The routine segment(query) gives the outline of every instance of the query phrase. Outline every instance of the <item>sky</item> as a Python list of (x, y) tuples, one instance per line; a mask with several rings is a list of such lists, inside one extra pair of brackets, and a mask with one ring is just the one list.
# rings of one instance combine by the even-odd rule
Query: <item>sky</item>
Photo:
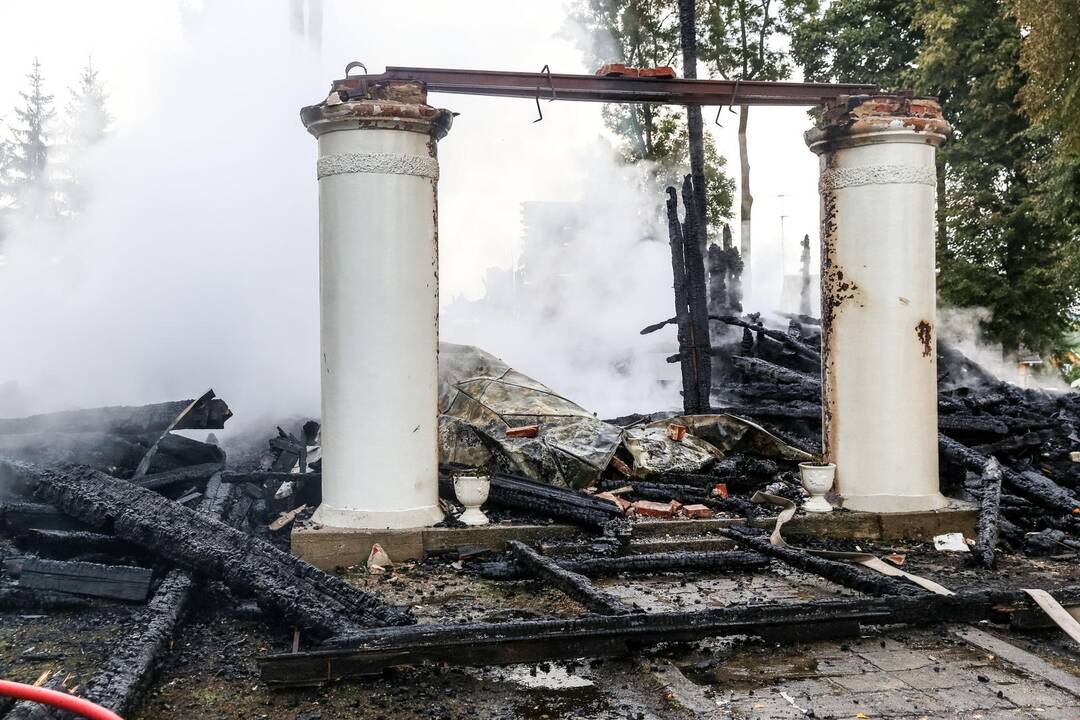
[[(0, 302), (23, 310), (0, 321), (0, 332), (21, 340), (26, 351), (0, 359), (0, 383), (13, 376), (23, 384), (31, 408), (161, 400), (203, 383), (236, 398), (255, 397), (273, 383), (277, 402), (260, 410), (318, 412), (314, 346), (317, 342), (317, 243), (315, 143), (299, 123), (299, 107), (319, 102), (350, 60), (361, 60), (374, 73), (389, 65), (525, 70), (587, 73), (563, 0), (439, 2), (414, 0), (403, 11), (396, 3), (325, 0), (319, 42), (293, 29), (293, 0), (4, 0), (0, 5), (0, 128), (5, 127), (34, 56), (40, 60), (47, 85), (59, 104), (90, 56), (108, 88), (115, 127), (86, 174), (96, 199), (76, 230), (65, 231), (62, 263), (30, 227), (2, 252), (35, 257), (16, 273), (0, 271)], [(511, 267), (520, 251), (521, 202), (532, 200), (574, 201), (602, 196), (606, 185), (620, 182), (597, 103), (546, 102), (538, 124), (534, 101), (431, 94), (428, 102), (460, 113), (450, 134), (440, 142), (440, 295), (444, 308), (456, 298), (481, 298), (487, 269)], [(808, 232), (817, 248), (817, 159), (802, 142), (809, 122), (804, 108), (753, 108), (748, 132), (754, 203), (754, 291), (747, 308), (775, 308), (783, 272), (797, 272), (800, 237)], [(625, 276), (654, 285), (639, 312), (645, 325), (669, 314), (670, 271), (661, 252), (617, 258), (619, 263), (650, 262), (649, 273), (627, 266)], [(706, 124), (733, 171), (738, 166), (737, 114), (705, 108)], [(554, 385), (569, 368), (529, 364), (538, 347), (498, 349), (513, 366), (555, 374), (540, 378)], [(619, 291), (642, 296), (631, 286), (588, 301), (620, 305)], [(612, 393), (595, 397), (599, 412), (635, 409), (605, 402)], [(602, 252), (583, 256), (604, 272)], [(211, 349), (194, 355), (184, 337)], [(253, 357), (277, 360), (256, 366)]]

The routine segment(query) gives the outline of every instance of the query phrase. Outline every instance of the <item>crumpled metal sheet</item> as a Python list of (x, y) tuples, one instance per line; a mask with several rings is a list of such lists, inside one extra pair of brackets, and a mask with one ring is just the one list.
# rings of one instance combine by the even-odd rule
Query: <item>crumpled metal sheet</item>
[(765, 457), (781, 459), (798, 462), (807, 462), (816, 459), (812, 454), (792, 446), (750, 420), (727, 414), (705, 414), (677, 416), (651, 425), (666, 425), (672, 423), (682, 424), (688, 428), (688, 433), (712, 445), (723, 454), (735, 451), (747, 452)]
[[(623, 428), (597, 419), (591, 413), (488, 353), (473, 346), (441, 343), (439, 363), (440, 461), (446, 463), (459, 463), (475, 467), (492, 464), (553, 485), (584, 489), (598, 481), (618, 449), (624, 446), (633, 459), (633, 476), (640, 478), (664, 472), (702, 472), (730, 451), (747, 451), (764, 456), (799, 461), (813, 460), (812, 455), (791, 446), (750, 421), (730, 415), (686, 415)], [(533, 438), (507, 438), (506, 429), (539, 424), (539, 434)], [(667, 437), (668, 424), (683, 424), (690, 430), (680, 443)]]
[[(442, 462), (460, 462), (474, 466), (494, 462), (531, 478), (554, 485), (581, 488), (595, 483), (622, 442), (622, 429), (599, 420), (589, 412), (540, 383), (513, 369), (497, 358), (476, 347), (441, 343), (439, 364), (440, 458)], [(505, 430), (533, 424), (541, 426), (535, 438), (507, 438)]]

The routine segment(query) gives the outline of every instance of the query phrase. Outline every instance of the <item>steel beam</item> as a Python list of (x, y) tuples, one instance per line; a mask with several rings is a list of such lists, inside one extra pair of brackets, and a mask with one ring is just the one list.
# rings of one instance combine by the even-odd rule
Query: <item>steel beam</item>
[(844, 95), (865, 95), (883, 92), (877, 85), (755, 81), (707, 80), (678, 78), (672, 79), (622, 76), (614, 77), (543, 72), (521, 72), (399, 67), (387, 67), (385, 73), (370, 75), (352, 75), (333, 83), (332, 92), (337, 91), (343, 100), (364, 95), (372, 85), (393, 81), (416, 81), (424, 83), (428, 92), (553, 100), (587, 101), (592, 102), (703, 105), (811, 106)]

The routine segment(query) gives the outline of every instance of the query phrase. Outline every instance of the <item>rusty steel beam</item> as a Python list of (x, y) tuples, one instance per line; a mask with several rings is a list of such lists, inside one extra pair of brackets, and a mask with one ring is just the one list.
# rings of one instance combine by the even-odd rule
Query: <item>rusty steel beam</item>
[(416, 81), (424, 83), (429, 92), (537, 99), (599, 102), (695, 105), (750, 105), (801, 106), (818, 105), (838, 96), (875, 94), (883, 91), (877, 85), (755, 81), (706, 80), (680, 78), (668, 79), (653, 77), (619, 77), (541, 72), (514, 72), (431, 68), (387, 67), (383, 74), (351, 75), (332, 83), (331, 92), (338, 92), (342, 100), (365, 96), (372, 85), (393, 81)]

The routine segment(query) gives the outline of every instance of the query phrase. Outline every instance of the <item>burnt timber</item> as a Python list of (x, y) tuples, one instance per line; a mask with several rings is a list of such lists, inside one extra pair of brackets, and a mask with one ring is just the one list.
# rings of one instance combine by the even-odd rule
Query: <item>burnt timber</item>
[[(922, 625), (950, 622), (1007, 621), (1009, 609), (1031, 609), (1035, 605), (1023, 591), (976, 591), (947, 596), (925, 593), (915, 596), (862, 599), (830, 599), (807, 602), (752, 605), (684, 612), (652, 613), (513, 622), (448, 625), (419, 625), (402, 628), (383, 628), (329, 641), (327, 650), (271, 655), (259, 660), (262, 680), (273, 685), (313, 685), (376, 674), (390, 667), (430, 662), (463, 665), (496, 665), (572, 658), (614, 656), (629, 653), (632, 648), (664, 642), (695, 641), (703, 637), (740, 635), (766, 637), (775, 642), (795, 642), (813, 632), (817, 626), (849, 627), (855, 633), (868, 626), (899, 624)], [(1070, 587), (1050, 592), (1059, 601), (1068, 601), (1080, 594), (1080, 588)]]
[(243, 533), (219, 521), (201, 515), (151, 491), (85, 467), (69, 467), (61, 471), (40, 469), (23, 463), (7, 463), (12, 472), (33, 486), (37, 497), (95, 528), (109, 530), (116, 536), (197, 574), (224, 582), (231, 589), (254, 596), (260, 605), (316, 636), (340, 634), (367, 625), (407, 624), (415, 621), (408, 612), (392, 606), (260, 540)]
[(189, 406), (193, 406), (176, 425), (174, 429), (222, 429), (232, 414), (226, 403), (211, 391), (197, 399), (180, 400), (141, 406), (115, 406), (42, 414), (20, 418), (0, 419), (0, 435), (47, 433), (100, 432), (123, 435), (134, 435), (164, 431)]

